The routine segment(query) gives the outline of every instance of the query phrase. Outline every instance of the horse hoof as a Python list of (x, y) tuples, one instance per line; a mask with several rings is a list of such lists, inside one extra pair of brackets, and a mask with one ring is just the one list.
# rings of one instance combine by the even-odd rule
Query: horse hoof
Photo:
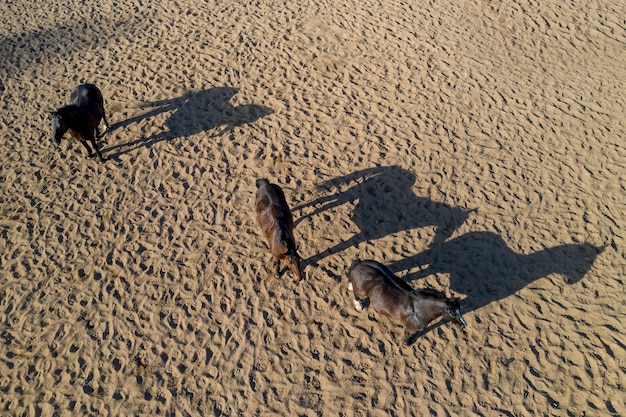
[(420, 334), (416, 333), (403, 339), (403, 345), (404, 347), (408, 347), (417, 341), (419, 335)]

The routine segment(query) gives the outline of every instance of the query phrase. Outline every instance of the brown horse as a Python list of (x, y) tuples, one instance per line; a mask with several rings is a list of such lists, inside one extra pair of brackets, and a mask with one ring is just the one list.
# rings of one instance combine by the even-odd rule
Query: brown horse
[(65, 133), (69, 131), (71, 136), (81, 142), (88, 152), (88, 158), (92, 158), (93, 154), (88, 142), (92, 145), (101, 162), (104, 160), (96, 144), (96, 139), (101, 136), (98, 127), (102, 119), (107, 129), (110, 127), (105, 116), (103, 98), (99, 89), (94, 84), (82, 84), (71, 90), (71, 103), (52, 112), (53, 142), (58, 144)]
[(265, 236), (271, 252), (275, 259), (276, 268), (275, 277), (281, 277), (280, 264), (281, 260), (286, 263), (289, 269), (297, 280), (302, 280), (301, 259), (297, 252), (297, 248), (293, 234), (293, 220), (291, 212), (287, 204), (283, 191), (278, 185), (270, 183), (267, 179), (258, 179), (256, 182), (257, 189), (255, 206), (258, 223)]
[(448, 320), (466, 327), (466, 323), (460, 312), (460, 302), (458, 298), (446, 298), (443, 293), (432, 289), (423, 289), (415, 290), (402, 280), (394, 275), (387, 267), (377, 261), (367, 260), (363, 261), (354, 261), (349, 270), (349, 281), (348, 290), (354, 292), (354, 305), (356, 310), (360, 312), (365, 308), (364, 302), (367, 298), (378, 313), (403, 323), (405, 330), (403, 345), (407, 346), (413, 343), (417, 338), (418, 332), (422, 330), (432, 321), (440, 316)]

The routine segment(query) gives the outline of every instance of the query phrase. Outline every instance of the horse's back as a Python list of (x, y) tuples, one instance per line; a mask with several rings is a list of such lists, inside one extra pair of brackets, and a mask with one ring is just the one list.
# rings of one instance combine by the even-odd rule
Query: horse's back
[(364, 260), (362, 261), (354, 261), (351, 266), (349, 272), (351, 279), (353, 275), (355, 280), (361, 281), (361, 285), (365, 285), (370, 286), (375, 283), (384, 286), (385, 288), (398, 289), (405, 291), (413, 291), (413, 288), (403, 280), (396, 276), (388, 267), (377, 261), (371, 260)]
[[(349, 273), (349, 278), (356, 298), (368, 298), (372, 307), (378, 312), (383, 315), (394, 319), (404, 321), (410, 313), (410, 301), (412, 297), (412, 292), (398, 285), (394, 280), (401, 280), (395, 276), (388, 268), (376, 261), (365, 261), (353, 263)], [(406, 287), (410, 288), (406, 283)]]
[[(293, 233), (293, 219), (282, 190), (278, 185), (270, 183), (267, 179), (260, 179), (255, 182), (258, 189), (256, 194), (255, 207), (258, 223), (266, 238), (271, 252), (276, 259), (286, 259), (284, 257), (297, 256), (297, 249)], [(300, 275), (292, 269), (296, 277)], [(293, 261), (287, 261), (288, 265)]]
[(283, 191), (278, 185), (270, 183), (265, 179), (260, 179), (256, 181), (257, 189), (255, 207), (260, 222), (262, 217), (270, 217), (276, 220), (286, 223), (289, 228), (293, 228), (293, 219)]

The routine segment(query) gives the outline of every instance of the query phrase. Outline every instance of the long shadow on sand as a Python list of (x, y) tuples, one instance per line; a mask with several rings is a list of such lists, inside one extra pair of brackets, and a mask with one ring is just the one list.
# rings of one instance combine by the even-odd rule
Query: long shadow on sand
[[(404, 277), (400, 285), (409, 287), (405, 283), (438, 273), (450, 274), (450, 288), (458, 293), (466, 295), (463, 305), (463, 312), (472, 311), (514, 294), (533, 282), (554, 273), (564, 275), (570, 285), (580, 281), (590, 269), (596, 258), (605, 249), (587, 243), (556, 246), (528, 254), (520, 254), (513, 251), (499, 235), (489, 232), (471, 232), (448, 240), (452, 234), (467, 218), (471, 210), (431, 201), (427, 198), (415, 195), (412, 189), (415, 181), (415, 174), (396, 166), (370, 168), (327, 181), (319, 186), (326, 194), (304, 205), (293, 208), (294, 212), (307, 207), (315, 207), (312, 212), (298, 219), (297, 223), (311, 216), (320, 215), (346, 203), (356, 203), (351, 219), (360, 231), (347, 240), (340, 242), (307, 260), (306, 264), (315, 264), (325, 257), (365, 241), (381, 238), (390, 234), (422, 227), (435, 227), (435, 235), (427, 250), (388, 265), (394, 273), (420, 268)], [(432, 331), (439, 323), (427, 328), (424, 332)]]
[[(38, 21), (37, 29), (29, 30), (25, 28), (17, 30), (7, 27), (6, 36), (0, 38), (0, 54), (2, 61), (0, 68), (0, 92), (4, 89), (1, 83), (12, 78), (18, 78), (22, 74), (35, 68), (43, 68), (50, 64), (57, 65), (59, 60), (69, 62), (84, 59), (83, 52), (91, 50), (106, 50), (111, 44), (115, 45), (119, 43), (120, 39), (127, 36), (132, 38), (134, 34), (143, 32), (151, 24), (139, 14), (128, 18), (109, 19), (101, 16), (96, 23), (92, 16), (78, 17), (72, 19), (66, 24), (59, 20), (54, 26), (48, 28), (41, 26), (46, 24)], [(40, 71), (35, 74), (41, 76), (46, 72)], [(44, 75), (44, 80), (49, 78)]]
[(414, 268), (423, 268), (402, 278), (406, 281), (412, 281), (437, 273), (450, 274), (450, 289), (467, 296), (463, 303), (463, 312), (472, 311), (514, 294), (533, 282), (550, 274), (555, 273), (565, 276), (568, 284), (579, 282), (587, 273), (597, 257), (605, 248), (584, 243), (580, 244), (562, 245), (545, 249), (526, 255), (517, 253), (510, 249), (501, 237), (491, 232), (471, 232), (448, 241), (435, 243), (427, 250), (416, 255), (388, 265), (391, 270), (396, 273)]
[(141, 104), (141, 108), (150, 110), (144, 113), (114, 124), (110, 129), (113, 130), (130, 125), (166, 112), (171, 114), (165, 124), (166, 128), (161, 132), (148, 137), (143, 137), (127, 143), (115, 145), (103, 150), (109, 158), (114, 158), (142, 147), (150, 146), (165, 140), (169, 141), (222, 127), (219, 131), (210, 136), (217, 137), (239, 126), (250, 123), (274, 113), (271, 109), (255, 104), (249, 104), (234, 106), (230, 103), (231, 98), (240, 91), (232, 87), (216, 87), (209, 89), (189, 92), (180, 97)]
[(296, 224), (308, 217), (317, 215), (347, 203), (356, 203), (351, 219), (360, 231), (347, 240), (342, 241), (307, 260), (307, 264), (315, 264), (325, 257), (366, 241), (380, 238), (394, 233), (424, 227), (435, 226), (434, 242), (444, 242), (466, 219), (471, 210), (432, 201), (426, 198), (415, 195), (412, 189), (416, 179), (415, 174), (397, 166), (383, 166), (361, 170), (345, 176), (332, 179), (321, 184), (319, 188), (327, 191), (326, 195), (293, 209), (295, 211), (312, 206), (316, 209), (309, 214), (298, 219)]

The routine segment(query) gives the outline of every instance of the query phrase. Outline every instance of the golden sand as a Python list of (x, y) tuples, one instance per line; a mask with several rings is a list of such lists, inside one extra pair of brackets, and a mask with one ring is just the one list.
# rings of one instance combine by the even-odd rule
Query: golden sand
[[(17, 416), (626, 416), (625, 264), (626, 208), (626, 2), (497, 1), (219, 1), (52, 0), (42, 3), (14, 0), (0, 2), (0, 415)], [(380, 260), (416, 288), (430, 286), (462, 299), (467, 333), (448, 323), (437, 325), (408, 348), (401, 347), (402, 327), (371, 310), (357, 313), (347, 290), (346, 269), (355, 258)], [(255, 179), (265, 177), (283, 187), (296, 221), (295, 234), (306, 262), (304, 281), (273, 277), (272, 260), (254, 218)], [(87, 159), (80, 144), (67, 138), (58, 145), (52, 144), (49, 111), (69, 103), (69, 90), (85, 81), (100, 86), (112, 127), (101, 142), (106, 164)]]

